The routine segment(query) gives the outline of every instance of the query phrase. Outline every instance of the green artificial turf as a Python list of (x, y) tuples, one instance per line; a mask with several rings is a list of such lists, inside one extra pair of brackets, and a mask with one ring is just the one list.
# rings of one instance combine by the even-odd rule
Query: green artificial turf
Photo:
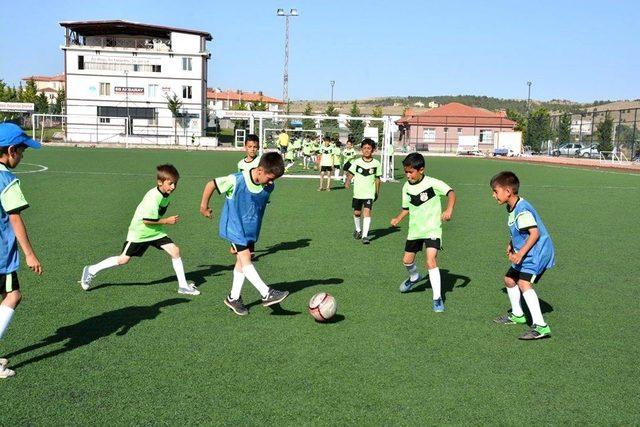
[[(206, 179), (234, 172), (240, 153), (64, 148), (46, 147), (39, 151), (28, 150), (19, 171), (37, 170), (36, 164), (48, 167), (48, 171), (19, 175), (30, 207), (23, 215), (45, 273), (38, 278), (22, 265), (20, 279), (24, 298), (5, 337), (0, 342), (0, 355), (9, 355), (17, 377), (0, 381), (4, 425), (277, 424), (291, 425), (490, 424), (640, 424), (638, 388), (640, 350), (636, 318), (640, 294), (637, 270), (640, 176), (473, 158), (428, 158), (427, 172), (453, 186), (459, 199), (451, 222), (445, 225), (439, 265), (442, 269), (447, 311), (438, 315), (431, 310), (431, 291), (426, 280), (408, 295), (397, 292), (406, 272), (401, 262), (408, 222), (393, 230), (388, 223), (400, 208), (402, 182), (384, 184), (373, 213), (371, 246), (352, 239), (351, 191), (316, 192), (317, 180), (283, 178), (277, 182), (258, 242), (256, 268), (269, 285), (292, 292), (279, 311), (259, 306), (257, 292), (246, 282), (242, 294), (252, 313), (241, 319), (221, 304), (230, 289), (234, 259), (216, 230), (222, 197), (213, 196), (214, 220), (206, 220), (197, 212)], [(557, 249), (557, 267), (547, 272), (536, 288), (554, 337), (532, 343), (517, 340), (526, 327), (496, 325), (491, 321), (510, 307), (501, 280), (509, 265), (503, 253), (508, 237), (506, 210), (494, 202), (488, 184), (490, 176), (501, 170), (512, 169), (521, 177), (521, 195), (533, 203), (549, 229)], [(144, 257), (98, 275), (93, 291), (83, 292), (77, 283), (83, 266), (119, 253), (134, 209), (148, 189), (155, 185), (155, 164), (173, 162), (182, 176), (167, 214), (180, 214), (180, 222), (166, 230), (180, 247), (188, 278), (198, 285), (203, 295), (187, 298), (176, 293), (177, 285), (168, 255), (151, 248)], [(334, 323), (316, 324), (305, 310), (310, 297), (321, 290), (333, 294), (339, 304)]]

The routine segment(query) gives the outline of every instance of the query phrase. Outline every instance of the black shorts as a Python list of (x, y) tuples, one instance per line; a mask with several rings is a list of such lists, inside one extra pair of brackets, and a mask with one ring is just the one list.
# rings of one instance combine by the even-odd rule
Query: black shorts
[(230, 243), (232, 248), (235, 252), (236, 253), (249, 249), (249, 250), (252, 255), (255, 251), (255, 242), (248, 242), (246, 246), (234, 243)]
[(434, 248), (438, 250), (442, 250), (441, 243), (441, 239), (430, 239), (426, 238), (428, 239), (423, 239), (407, 240), (405, 244), (405, 252), (409, 252), (414, 253), (420, 252), (422, 250), (423, 246), (427, 248)]
[(538, 274), (533, 274), (533, 273), (518, 271), (511, 266), (507, 272), (506, 272), (505, 276), (513, 279), (516, 283), (520, 280), (524, 280), (533, 284), (538, 283), (546, 270), (544, 270)]
[(332, 166), (321, 166), (321, 172), (330, 172), (333, 168)]
[(367, 208), (371, 210), (372, 208), (373, 203), (373, 199), (359, 199), (353, 198), (352, 201), (352, 207), (354, 210), (361, 211), (363, 207)]
[(14, 272), (6, 274), (0, 274), (0, 293), (8, 293), (20, 289), (19, 281), (18, 279), (17, 272)]
[(133, 242), (125, 241), (122, 254), (131, 257), (141, 257), (145, 253), (148, 248), (152, 246), (158, 249), (162, 249), (161, 247), (167, 244), (170, 244), (174, 242), (168, 237), (166, 236), (155, 240), (143, 242)]
[(343, 166), (342, 170), (348, 171), (351, 166), (351, 162), (349, 161), (347, 161)]

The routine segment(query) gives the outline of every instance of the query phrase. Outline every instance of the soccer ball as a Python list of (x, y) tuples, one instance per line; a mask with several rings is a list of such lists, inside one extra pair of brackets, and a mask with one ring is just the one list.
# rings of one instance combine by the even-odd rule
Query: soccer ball
[(332, 318), (336, 314), (337, 304), (335, 298), (329, 294), (324, 292), (322, 292), (314, 295), (309, 302), (308, 310), (317, 322), (325, 322)]

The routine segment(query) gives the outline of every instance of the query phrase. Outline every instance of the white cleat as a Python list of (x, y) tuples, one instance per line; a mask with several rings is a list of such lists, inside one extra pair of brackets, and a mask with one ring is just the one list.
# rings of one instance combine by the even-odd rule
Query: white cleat
[(8, 359), (4, 358), (0, 358), (0, 370), (5, 369), (8, 364)]
[(200, 295), (201, 293), (193, 283), (187, 283), (188, 287), (180, 287), (178, 288), (178, 292), (179, 294), (192, 295)]
[(89, 266), (85, 266), (83, 269), (81, 278), (80, 283), (82, 289), (86, 291), (90, 289), (91, 283), (95, 276), (95, 275), (89, 273)]
[(5, 367), (3, 367), (0, 371), (0, 379), (2, 379), (11, 377), (15, 375), (15, 372), (12, 370)]

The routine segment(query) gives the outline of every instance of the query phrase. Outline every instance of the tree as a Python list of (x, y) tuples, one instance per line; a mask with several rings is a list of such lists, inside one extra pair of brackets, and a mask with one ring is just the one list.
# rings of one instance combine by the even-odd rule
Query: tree
[(174, 134), (175, 144), (178, 144), (177, 135), (177, 118), (181, 116), (180, 109), (182, 108), (182, 104), (177, 95), (174, 92), (172, 96), (166, 95), (167, 101), (167, 107), (170, 111), (174, 120)]
[[(378, 129), (378, 141), (382, 142), (383, 138), (384, 128), (384, 123), (381, 121), (375, 121), (370, 125), (373, 127), (377, 127)], [(375, 118), (382, 118), (383, 116), (383, 111), (381, 106), (375, 106), (372, 112), (372, 116)]]
[(612, 141), (613, 121), (608, 112), (604, 120), (598, 124), (595, 134), (599, 142), (599, 147), (598, 147), (600, 151), (613, 151)]
[[(363, 139), (365, 123), (361, 120), (348, 120), (347, 126), (351, 135), (357, 143)], [(351, 108), (350, 113), (350, 117), (360, 117), (361, 113), (356, 101), (354, 101)]]
[[(633, 146), (633, 142), (634, 136), (633, 127), (623, 124), (616, 125), (615, 132), (616, 137), (617, 145), (631, 149)], [(640, 134), (637, 130), (635, 135), (640, 136)]]
[(66, 97), (65, 89), (63, 88), (62, 88), (58, 90), (55, 102), (53, 105), (53, 109), (52, 110), (54, 114), (62, 114), (63, 106), (65, 105)]
[(513, 109), (508, 109), (507, 108), (506, 113), (507, 118), (511, 120), (516, 122), (517, 124), (514, 129), (516, 131), (522, 131), (524, 135), (526, 132), (526, 117), (521, 114), (517, 111)]
[(48, 100), (46, 96), (43, 92), (40, 92), (36, 97), (34, 104), (34, 108), (36, 113), (48, 113), (49, 111), (49, 104)]
[(537, 109), (532, 113), (530, 114), (527, 126), (526, 138), (525, 139), (526, 145), (530, 146), (533, 151), (541, 151), (544, 143), (551, 139), (552, 134), (551, 127), (551, 121), (549, 112), (546, 108), (542, 107)]
[(20, 102), (31, 103), (36, 103), (37, 93), (37, 88), (34, 80), (30, 78), (27, 82), (25, 89), (20, 91)]
[[(327, 136), (332, 136), (339, 133), (339, 125), (337, 119), (329, 119), (322, 121), (322, 132)], [(330, 117), (338, 117), (338, 112), (335, 108), (333, 104), (329, 104), (325, 110), (325, 114)]]
[[(234, 129), (246, 129), (248, 120), (238, 119), (232, 121), (234, 124)], [(236, 111), (246, 111), (248, 110), (248, 106), (241, 100), (239, 103), (232, 105), (230, 109)]]
[(254, 111), (267, 111), (267, 104), (264, 102), (262, 97), (260, 97), (259, 101), (253, 104), (252, 109)]
[(571, 141), (571, 116), (569, 113), (565, 113), (560, 116), (558, 124), (558, 144), (567, 143)]
[[(302, 120), (302, 128), (305, 130), (312, 130), (316, 129), (316, 123), (314, 119), (310, 119), (306, 118)], [(303, 113), (306, 116), (312, 116), (313, 112), (312, 107), (310, 103), (307, 103), (305, 109)]]

